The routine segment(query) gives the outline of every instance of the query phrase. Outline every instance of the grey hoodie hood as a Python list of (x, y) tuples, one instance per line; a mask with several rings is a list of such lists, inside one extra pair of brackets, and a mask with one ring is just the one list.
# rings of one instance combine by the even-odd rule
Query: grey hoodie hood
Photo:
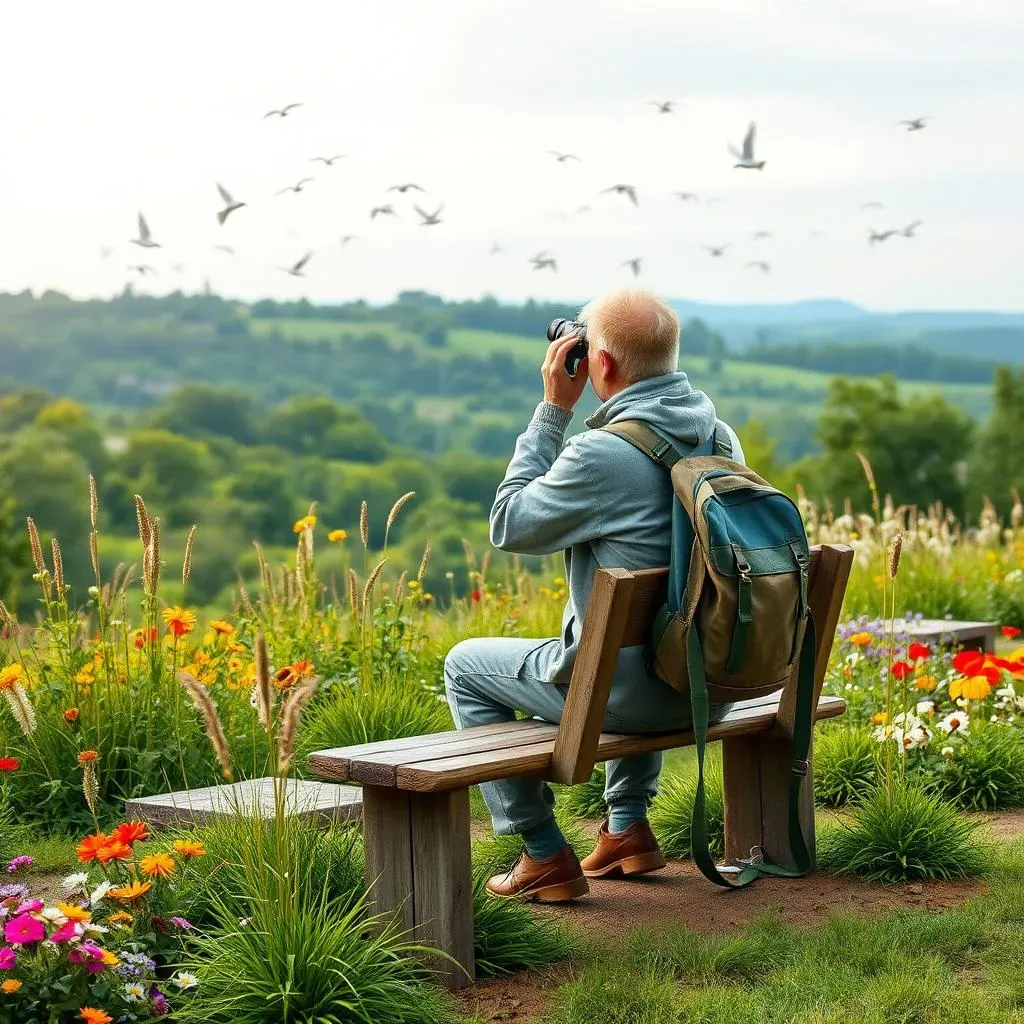
[(706, 394), (691, 387), (686, 373), (678, 371), (642, 380), (626, 388), (601, 405), (586, 421), (588, 428), (597, 429), (622, 420), (639, 420), (654, 428), (668, 440), (690, 447), (695, 447), (707, 441), (714, 431), (716, 422), (716, 409)]

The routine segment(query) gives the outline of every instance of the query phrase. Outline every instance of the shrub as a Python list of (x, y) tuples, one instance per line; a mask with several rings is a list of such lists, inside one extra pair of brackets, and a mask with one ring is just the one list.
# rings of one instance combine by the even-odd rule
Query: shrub
[[(651, 807), (650, 824), (664, 853), (670, 858), (683, 859), (692, 857), (691, 836), (691, 822), (696, 792), (696, 771), (664, 775), (660, 784), (660, 790)], [(713, 856), (723, 855), (725, 847), (724, 801), (720, 762), (708, 760), (705, 776), (705, 805), (709, 847)]]
[(842, 806), (856, 800), (878, 781), (878, 762), (879, 744), (867, 728), (851, 728), (841, 727), (817, 730), (814, 742), (814, 784), (816, 801), (829, 806)]
[(818, 845), (818, 859), (821, 866), (838, 874), (856, 874), (873, 881), (891, 883), (915, 879), (957, 878), (982, 874), (989, 862), (988, 852), (977, 837), (977, 824), (966, 819), (953, 807), (916, 784), (903, 779), (896, 779), (889, 783), (876, 785), (854, 808), (849, 822), (838, 822), (821, 834)]
[(606, 778), (606, 771), (604, 763), (598, 763), (589, 779), (577, 785), (563, 788), (559, 795), (559, 805), (573, 815), (583, 818), (603, 818), (608, 810), (604, 797)]
[(1024, 736), (1015, 727), (1003, 725), (988, 725), (978, 729), (953, 748), (953, 754), (945, 758), (942, 773), (935, 782), (935, 788), (942, 797), (965, 809), (986, 810), (1021, 806), (1024, 802)]

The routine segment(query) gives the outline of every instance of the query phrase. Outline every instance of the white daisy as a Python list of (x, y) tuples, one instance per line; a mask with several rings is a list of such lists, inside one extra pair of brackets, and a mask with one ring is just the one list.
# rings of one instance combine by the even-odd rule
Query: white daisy
[(141, 1003), (147, 1000), (147, 992), (145, 986), (140, 982), (132, 982), (124, 986), (124, 996), (127, 1001), (133, 1003)]
[(61, 884), (64, 890), (73, 891), (85, 887), (88, 883), (88, 875), (83, 872), (72, 874), (65, 878)]
[(182, 990), (190, 989), (196, 987), (199, 983), (198, 978), (193, 974), (184, 971), (180, 971), (170, 980)]
[(111, 888), (113, 887), (111, 881), (103, 880), (90, 895), (90, 904), (94, 906), (103, 900)]
[(942, 748), (941, 752), (942, 756), (947, 757), (953, 756), (954, 752), (954, 747), (946, 745)]
[(56, 907), (45, 907), (38, 915), (44, 921), (57, 926), (63, 925), (67, 920), (66, 915)]
[(950, 735), (955, 732), (962, 733), (968, 732), (969, 724), (969, 717), (965, 711), (956, 711), (949, 714), (937, 723), (937, 728), (946, 735)]

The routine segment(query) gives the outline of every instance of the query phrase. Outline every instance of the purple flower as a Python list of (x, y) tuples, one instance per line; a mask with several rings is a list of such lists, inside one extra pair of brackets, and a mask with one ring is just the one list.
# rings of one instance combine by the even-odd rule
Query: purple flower
[(144, 953), (124, 953), (119, 955), (121, 962), (115, 969), (116, 973), (123, 978), (140, 978), (153, 973), (156, 968), (156, 963)]
[(0, 948), (0, 970), (13, 970), (16, 960), (16, 951), (10, 946)]
[(33, 863), (33, 857), (26, 855), (22, 855), (11, 860), (7, 868), (7, 873), (13, 873), (22, 868), (29, 868)]
[(194, 925), (185, 918), (176, 916), (171, 918), (171, 923), (180, 930), (187, 931), (194, 929)]
[(156, 1017), (166, 1015), (170, 1010), (169, 1002), (164, 994), (154, 985), (151, 988), (149, 993), (151, 1002), (151, 1016)]
[(31, 914), (40, 912), (44, 907), (43, 901), (38, 899), (27, 899), (17, 908), (16, 913), (21, 914), (27, 913)]
[(26, 885), (19, 883), (8, 884), (0, 885), (0, 903), (10, 900), (20, 903), (25, 901), (30, 896), (30, 891)]

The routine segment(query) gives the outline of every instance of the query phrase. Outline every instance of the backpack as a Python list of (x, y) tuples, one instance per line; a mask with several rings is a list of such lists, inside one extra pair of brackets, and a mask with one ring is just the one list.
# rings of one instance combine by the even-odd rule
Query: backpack
[[(794, 502), (745, 466), (733, 460), (730, 434), (719, 421), (712, 438), (685, 457), (651, 427), (639, 421), (624, 421), (601, 428), (626, 440), (670, 473), (674, 492), (671, 548), (667, 600), (655, 618), (649, 652), (651, 671), (672, 687), (689, 695), (698, 765), (698, 782), (691, 826), (691, 845), (696, 863), (709, 880), (727, 887), (742, 887), (761, 874), (806, 875), (812, 861), (799, 822), (799, 793), (806, 772), (813, 718), (815, 634), (808, 606), (809, 546), (802, 519)], [(704, 765), (710, 705), (763, 697), (783, 687), (797, 671), (796, 712), (792, 743), (792, 772), (789, 799), (789, 839), (795, 870), (767, 863), (759, 854), (721, 871), (710, 856), (705, 819)]]

